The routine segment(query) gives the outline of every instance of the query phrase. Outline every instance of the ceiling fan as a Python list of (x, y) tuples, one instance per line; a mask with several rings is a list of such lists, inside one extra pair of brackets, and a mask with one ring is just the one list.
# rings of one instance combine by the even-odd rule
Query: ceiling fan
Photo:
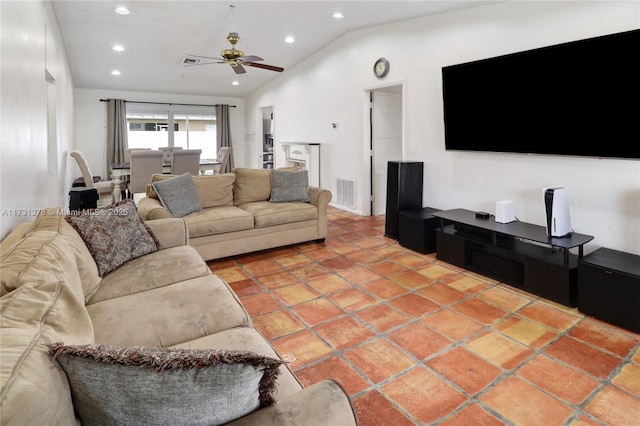
[[(231, 44), (231, 48), (221, 51), (220, 58), (187, 54), (182, 63), (188, 66), (198, 65), (219, 64), (226, 64), (230, 65), (236, 74), (243, 74), (247, 72), (244, 66), (249, 66), (279, 72), (284, 71), (284, 68), (276, 66), (259, 63), (256, 61), (263, 61), (263, 59), (254, 55), (245, 56), (244, 52), (239, 50), (235, 47), (240, 39), (237, 32), (230, 32), (226, 40)], [(211, 60), (216, 62), (203, 62), (197, 58)]]

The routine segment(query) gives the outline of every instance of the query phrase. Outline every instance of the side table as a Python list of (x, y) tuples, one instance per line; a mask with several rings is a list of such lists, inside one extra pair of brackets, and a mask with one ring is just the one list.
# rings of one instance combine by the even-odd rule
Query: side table
[(436, 236), (435, 231), (440, 225), (440, 220), (431, 214), (441, 210), (438, 209), (426, 207), (424, 208), (400, 211), (398, 215), (398, 241), (402, 246), (423, 254), (432, 253), (436, 251)]
[(640, 334), (640, 314), (638, 309), (640, 305), (640, 256), (605, 248), (600, 248), (580, 259), (578, 263), (578, 308), (582, 313), (593, 316), (602, 320)]

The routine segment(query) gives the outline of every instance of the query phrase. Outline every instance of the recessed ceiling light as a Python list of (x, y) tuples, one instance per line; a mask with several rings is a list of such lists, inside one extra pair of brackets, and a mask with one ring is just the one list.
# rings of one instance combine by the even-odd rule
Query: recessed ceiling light
[(121, 72), (118, 70), (112, 70), (111, 73), (111, 75), (117, 76), (121, 75)]
[(285, 42), (290, 44), (295, 42), (295, 38), (291, 36), (289, 36), (285, 38)]
[(115, 51), (120, 52), (124, 51), (126, 49), (121, 45), (114, 45), (112, 49)]
[(234, 80), (231, 84), (235, 86), (238, 86), (240, 83), (239, 82)]
[(343, 14), (339, 12), (336, 12), (331, 15), (334, 19), (343, 19), (344, 17), (344, 15)]
[(130, 12), (128, 8), (124, 6), (120, 6), (115, 9), (116, 14), (117, 13), (123, 15), (128, 15)]

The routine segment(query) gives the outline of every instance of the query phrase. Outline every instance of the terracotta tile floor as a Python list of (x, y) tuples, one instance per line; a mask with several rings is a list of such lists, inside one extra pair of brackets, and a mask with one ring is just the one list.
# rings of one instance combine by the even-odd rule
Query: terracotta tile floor
[(329, 207), (329, 231), (325, 243), (309, 243), (211, 262), (209, 267), (232, 286), (251, 315), (257, 328), (269, 339), (303, 384), (308, 385), (327, 378), (337, 379), (350, 394), (362, 426), (431, 424), (452, 425), (640, 425), (640, 336), (583, 315), (579, 312), (436, 260), (435, 254), (423, 255), (402, 247), (395, 240), (384, 237), (384, 216), (362, 217)]

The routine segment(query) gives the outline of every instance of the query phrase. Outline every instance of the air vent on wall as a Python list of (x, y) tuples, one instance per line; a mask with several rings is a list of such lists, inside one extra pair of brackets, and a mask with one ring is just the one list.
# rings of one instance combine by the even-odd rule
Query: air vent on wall
[(355, 190), (356, 184), (355, 180), (349, 180), (338, 178), (337, 181), (337, 204), (350, 209), (356, 209), (356, 201)]
[(188, 58), (187, 59), (186, 57), (182, 59), (181, 63), (187, 65), (196, 65), (200, 64), (201, 60), (200, 59)]

